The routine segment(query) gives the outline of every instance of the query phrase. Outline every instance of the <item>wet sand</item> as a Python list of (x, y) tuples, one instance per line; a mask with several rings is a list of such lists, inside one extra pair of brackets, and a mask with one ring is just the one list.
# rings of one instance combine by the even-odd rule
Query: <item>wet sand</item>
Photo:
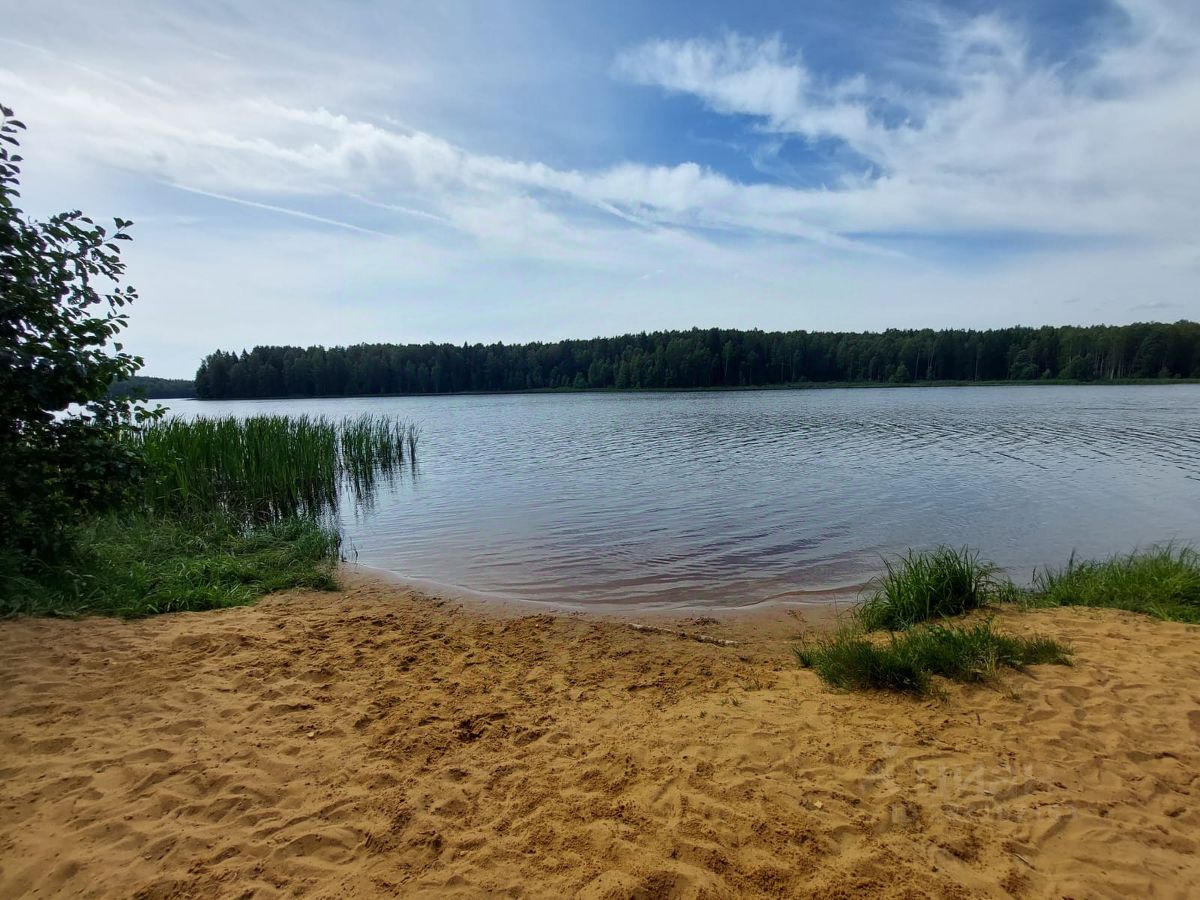
[(393, 584), (354, 576), (342, 593), (291, 593), (227, 612), (171, 615), (137, 622), (26, 620), (0, 622), (0, 896), (313, 896), (746, 897), (1188, 897), (1200, 881), (1200, 628), (1104, 610), (1003, 612), (997, 624), (1014, 633), (1045, 632), (1073, 644), (1077, 664), (1006, 675), (1000, 687), (948, 686), (942, 699), (837, 694), (796, 666), (789, 647), (822, 617), (782, 612), (732, 617), (658, 617), (648, 624), (737, 642), (731, 647), (632, 628), (619, 618), (537, 614), (420, 597)]

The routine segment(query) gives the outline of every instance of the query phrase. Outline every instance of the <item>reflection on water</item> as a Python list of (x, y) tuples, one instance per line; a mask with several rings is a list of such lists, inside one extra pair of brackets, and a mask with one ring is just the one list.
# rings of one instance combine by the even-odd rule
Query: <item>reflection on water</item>
[(1021, 580), (1037, 565), (1064, 563), (1072, 551), (1091, 557), (1167, 540), (1200, 541), (1200, 385), (1154, 387), (1007, 387), (684, 393), (522, 395), (171, 403), (179, 414), (309, 413), (336, 416), (382, 412), (421, 424), (420, 469), (410, 477), (388, 480), (371, 509), (345, 504), (346, 533), (361, 562), (407, 576), (507, 597), (574, 605), (741, 606), (771, 600), (798, 600), (859, 585), (878, 570), (880, 555), (945, 543), (974, 545)]

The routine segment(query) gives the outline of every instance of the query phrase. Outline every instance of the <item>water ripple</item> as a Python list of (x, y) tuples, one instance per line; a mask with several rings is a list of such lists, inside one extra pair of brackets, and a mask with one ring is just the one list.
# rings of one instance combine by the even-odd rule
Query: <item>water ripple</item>
[(799, 391), (659, 394), (512, 395), (175, 404), (181, 415), (301, 412), (341, 416), (362, 412), (389, 413), (417, 422), (424, 428), (418, 478), (400, 481), (367, 515), (345, 517), (349, 538), (367, 564), (492, 595), (592, 606), (739, 606), (855, 588), (878, 570), (880, 555), (944, 543), (977, 545), (1019, 578), (1037, 566), (1063, 563), (1072, 551), (1094, 556), (1166, 540), (1200, 541), (1200, 385), (1165, 387), (1073, 387)]

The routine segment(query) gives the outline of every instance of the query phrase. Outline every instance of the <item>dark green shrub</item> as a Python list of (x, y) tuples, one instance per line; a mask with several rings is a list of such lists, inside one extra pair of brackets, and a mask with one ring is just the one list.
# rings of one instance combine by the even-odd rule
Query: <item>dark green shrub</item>
[(18, 207), (20, 166), (17, 134), (25, 127), (0, 105), (0, 446), (0, 553), (21, 561), (20, 568), (64, 554), (72, 525), (124, 503), (142, 468), (136, 449), (122, 440), (134, 418), (155, 414), (136, 408), (130, 400), (108, 398), (109, 383), (132, 376), (143, 363), (112, 340), (127, 324), (123, 309), (136, 298), (135, 290), (120, 283), (125, 270), (119, 248), (131, 223), (117, 219), (111, 232), (76, 211), (59, 214), (44, 222), (27, 219)]

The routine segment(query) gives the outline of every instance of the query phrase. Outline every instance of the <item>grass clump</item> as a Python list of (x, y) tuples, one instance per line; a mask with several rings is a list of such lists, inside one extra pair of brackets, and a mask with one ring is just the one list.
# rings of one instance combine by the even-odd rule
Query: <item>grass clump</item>
[(935, 675), (966, 683), (993, 682), (1001, 668), (1021, 669), (1032, 664), (1070, 664), (1070, 651), (1060, 643), (1041, 636), (1026, 638), (1000, 634), (993, 631), (990, 620), (970, 626), (931, 625), (892, 635), (887, 643), (873, 642), (859, 632), (849, 629), (840, 631), (830, 638), (796, 648), (795, 652), (801, 665), (813, 669), (828, 685), (845, 690), (883, 690), (923, 695), (929, 693)]
[(864, 630), (905, 630), (922, 621), (961, 614), (985, 606), (991, 595), (1000, 588), (995, 565), (981, 561), (977, 552), (966, 548), (958, 549), (942, 547), (926, 552), (910, 551), (898, 560), (885, 560), (886, 572), (878, 580), (872, 592), (855, 613)]
[(884, 645), (873, 643), (862, 635), (852, 630), (842, 630), (829, 638), (795, 648), (795, 653), (801, 666), (812, 669), (824, 681), (833, 687), (845, 690), (885, 690), (923, 694), (929, 691), (930, 673), (915, 664), (912, 658), (899, 651), (895, 642)]
[(1073, 559), (1061, 570), (1046, 570), (1035, 574), (1033, 591), (1028, 601), (1032, 606), (1085, 606), (1118, 609), (1148, 614), (1166, 620), (1200, 623), (1200, 553), (1193, 548), (1167, 545), (1096, 561), (1077, 562)]
[(188, 519), (126, 515), (101, 517), (81, 528), (69, 559), (6, 579), (0, 606), (1, 614), (142, 616), (188, 610), (210, 610), (249, 604), (267, 593), (292, 588), (336, 589), (335, 573), (340, 540), (336, 531), (311, 519), (295, 518), (262, 525), (247, 525), (230, 518)]
[(910, 631), (898, 637), (894, 643), (920, 666), (933, 674), (966, 683), (976, 683), (994, 680), (1001, 668), (1019, 669), (1032, 664), (1069, 664), (1069, 652), (1062, 644), (1043, 636), (1028, 638), (1001, 634), (993, 631), (990, 620), (968, 626), (932, 625)]

